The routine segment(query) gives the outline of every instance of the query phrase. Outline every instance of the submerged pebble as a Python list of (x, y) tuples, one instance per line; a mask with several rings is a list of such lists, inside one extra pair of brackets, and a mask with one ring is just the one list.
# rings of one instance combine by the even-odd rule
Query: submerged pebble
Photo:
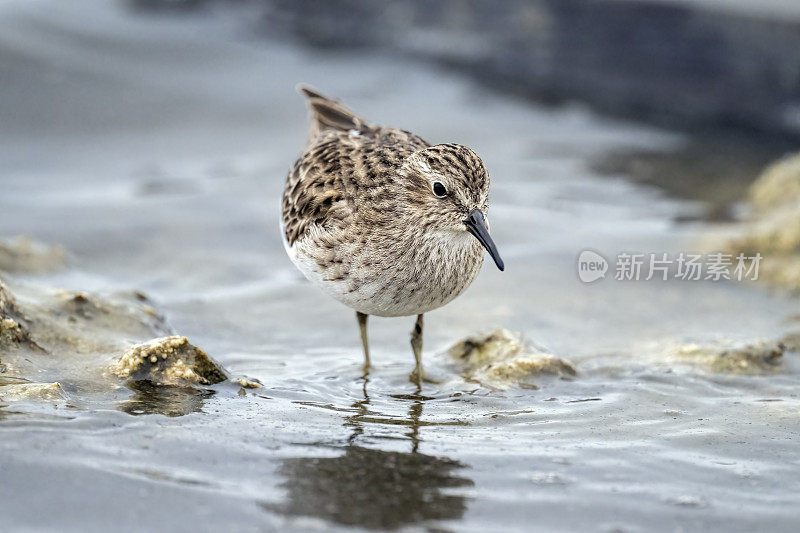
[(490, 334), (482, 336), (470, 337), (455, 344), (447, 352), (462, 368), (462, 373), (466, 378), (474, 380), (484, 385), (502, 389), (517, 385), (524, 385), (526, 380), (542, 375), (573, 376), (577, 373), (572, 363), (551, 354), (526, 342), (520, 337), (505, 329), (501, 329)]
[(227, 376), (223, 369), (217, 364), (202, 350), (191, 344), (185, 336), (171, 336), (156, 339), (130, 347), (111, 369), (112, 373), (120, 377), (136, 380), (146, 380), (160, 385), (215, 384), (226, 380)]

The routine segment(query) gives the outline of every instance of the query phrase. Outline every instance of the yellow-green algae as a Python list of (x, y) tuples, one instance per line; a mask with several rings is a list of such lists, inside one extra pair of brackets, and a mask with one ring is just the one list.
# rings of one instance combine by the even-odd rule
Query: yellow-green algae
[(533, 346), (508, 330), (502, 329), (486, 335), (470, 337), (455, 344), (447, 352), (461, 367), (462, 375), (466, 378), (494, 388), (504, 389), (517, 385), (523, 385), (531, 378), (543, 375), (552, 375), (561, 377), (574, 376), (576, 372), (572, 363)]
[(112, 368), (112, 373), (122, 378), (137, 380), (145, 380), (164, 385), (202, 384), (207, 385), (219, 383), (227, 379), (225, 372), (202, 350), (191, 344), (185, 336), (168, 336), (130, 347)]

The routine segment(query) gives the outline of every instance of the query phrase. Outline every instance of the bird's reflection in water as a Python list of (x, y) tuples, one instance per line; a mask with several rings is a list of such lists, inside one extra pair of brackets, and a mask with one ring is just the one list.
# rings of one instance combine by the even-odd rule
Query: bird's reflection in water
[(458, 475), (464, 465), (454, 460), (419, 453), (421, 419), (425, 398), (418, 389), (415, 394), (395, 397), (410, 402), (407, 418), (391, 420), (407, 429), (401, 438), (410, 440), (410, 452), (386, 451), (361, 446), (356, 443), (365, 432), (365, 423), (376, 422), (381, 415), (371, 411), (367, 389), (368, 375), (363, 378), (363, 398), (352, 405), (356, 412), (346, 419), (345, 425), (352, 428), (348, 444), (343, 449), (344, 454), (333, 458), (290, 458), (283, 461), (280, 472), (286, 479), (282, 486), (288, 491), (286, 504), (263, 504), (270, 511), (290, 515), (313, 516), (340, 524), (375, 529), (392, 529), (428, 520), (460, 519), (466, 510), (466, 498), (460, 495), (443, 493), (444, 488), (473, 486), (472, 480)]
[(161, 414), (170, 417), (178, 417), (194, 412), (201, 412), (204, 400), (215, 394), (213, 390), (198, 389), (190, 387), (159, 385), (146, 380), (129, 381), (126, 385), (134, 392), (128, 400), (118, 405), (118, 410), (134, 415)]

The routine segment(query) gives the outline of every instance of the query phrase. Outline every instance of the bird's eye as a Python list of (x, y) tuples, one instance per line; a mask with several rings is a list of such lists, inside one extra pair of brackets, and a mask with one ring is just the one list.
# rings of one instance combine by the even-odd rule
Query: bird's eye
[(447, 195), (447, 191), (445, 187), (442, 183), (437, 181), (433, 183), (433, 190), (434, 194), (438, 197), (443, 197)]

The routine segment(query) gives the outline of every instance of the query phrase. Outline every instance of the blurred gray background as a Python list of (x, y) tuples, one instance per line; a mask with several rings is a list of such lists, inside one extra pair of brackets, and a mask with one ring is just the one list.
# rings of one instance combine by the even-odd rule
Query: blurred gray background
[(491, 86), (545, 102), (584, 101), (604, 112), (698, 132), (721, 130), (767, 135), (783, 141), (800, 139), (800, 4), (791, 0), (599, 0), (443, 0), (400, 0), (392, 2), (367, 2), (355, 0), (264, 0), (223, 2), (208, 0), (132, 0), (130, 4), (144, 10), (203, 10), (248, 5), (254, 10), (248, 17), (253, 31), (264, 36), (284, 38), (319, 48), (381, 50), (427, 60), (464, 72)]

